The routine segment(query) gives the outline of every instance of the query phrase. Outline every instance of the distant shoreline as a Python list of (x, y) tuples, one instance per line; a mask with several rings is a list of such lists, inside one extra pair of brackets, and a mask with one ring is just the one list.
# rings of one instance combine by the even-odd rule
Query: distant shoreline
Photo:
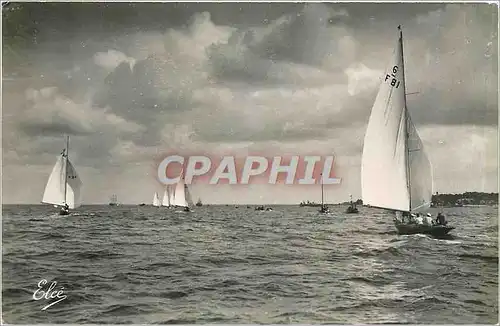
[[(437, 193), (432, 196), (432, 207), (468, 207), (493, 206), (498, 205), (499, 193), (469, 192), (463, 192), (465, 193), (455, 194)], [(304, 201), (301, 203), (291, 204), (255, 203), (257, 204), (239, 203), (217, 204), (203, 203), (203, 206), (285, 206), (318, 207), (322, 204), (308, 201)], [(53, 206), (40, 203), (3, 203), (2, 206), (26, 205), (35, 206)], [(82, 206), (109, 206), (108, 202), (104, 203), (96, 203), (82, 204)], [(110, 207), (133, 206), (138, 206), (142, 203), (132, 203), (128, 204), (120, 202), (118, 206), (110, 206)], [(344, 202), (334, 203), (325, 203), (325, 205), (350, 205), (349, 201)], [(358, 205), (366, 207), (360, 198), (352, 201)], [(144, 207), (153, 205), (150, 203), (145, 203)]]
[[(271, 206), (276, 207), (281, 206), (307, 208), (307, 207), (314, 208), (321, 207), (321, 203), (315, 206), (309, 205), (300, 206), (299, 204), (277, 204), (269, 203), (267, 204), (203, 204), (203, 206), (199, 206), (193, 205), (196, 207), (204, 207), (208, 206), (212, 207), (235, 206), (244, 207), (249, 206), (253, 207), (258, 206)], [(153, 207), (153, 204), (146, 204), (141, 206), (140, 204), (122, 204), (115, 206), (110, 206), (107, 202), (102, 204), (83, 204), (79, 207), (90, 207), (94, 206), (99, 207), (103, 206), (112, 207), (118, 209), (121, 207)], [(468, 205), (464, 205), (460, 206), (454, 205), (449, 205), (431, 206), (431, 208), (458, 208), (462, 207), (466, 208), (483, 207), (494, 207), (499, 205), (497, 204), (472, 204)], [(37, 204), (33, 204), (20, 203), (16, 204), (4, 204), (1, 206), (38, 206), (51, 207), (51, 205)], [(326, 203), (323, 205), (330, 206), (348, 206), (350, 203)], [(358, 205), (358, 206), (369, 208), (371, 207), (368, 205)], [(162, 208), (163, 206), (157, 207)]]

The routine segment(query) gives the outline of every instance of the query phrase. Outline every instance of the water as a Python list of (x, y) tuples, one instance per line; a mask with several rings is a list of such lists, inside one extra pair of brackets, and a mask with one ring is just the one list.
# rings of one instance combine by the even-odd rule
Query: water
[[(3, 321), (9, 323), (448, 323), (496, 323), (498, 319), (498, 209), (490, 207), (446, 209), (447, 218), (457, 227), (452, 240), (440, 240), (421, 235), (399, 236), (395, 233), (391, 216), (384, 211), (362, 207), (359, 215), (345, 215), (341, 206), (333, 207), (332, 215), (321, 215), (312, 207), (275, 206), (272, 212), (260, 212), (245, 206), (236, 207), (214, 206), (195, 207), (192, 214), (171, 211), (165, 208), (122, 206), (118, 207), (98, 206), (81, 207), (70, 216), (58, 217), (56, 209), (49, 206), (3, 206)], [(68, 298), (42, 312), (42, 307), (52, 301), (34, 301), (32, 297), (39, 281), (44, 278), (63, 287)]]

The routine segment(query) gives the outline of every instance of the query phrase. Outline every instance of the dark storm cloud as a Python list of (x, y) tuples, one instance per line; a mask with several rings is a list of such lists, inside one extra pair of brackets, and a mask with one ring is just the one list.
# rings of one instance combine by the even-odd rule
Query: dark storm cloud
[[(490, 92), (497, 87), (492, 77), (483, 88), (476, 78), (474, 87), (463, 75), (475, 71), (496, 76), (495, 49), (485, 61), (483, 49), (462, 42), (460, 36), (483, 42), (491, 31), (488, 7), (464, 10), (473, 23), (466, 26), (460, 23), (462, 7), (425, 4), (279, 4), (224, 3), (190, 4), (33, 3), (22, 5), (25, 9), (7, 19), (7, 44), (14, 39), (13, 19), (22, 19), (35, 30), (37, 52), (26, 52), (27, 61), (44, 63), (9, 67), (14, 72), (35, 70), (47, 82), (58, 87), (59, 94), (73, 101), (73, 106), (86, 105), (89, 110), (105, 110), (104, 120), (122, 118), (121, 124), (132, 122), (142, 131), (121, 133), (119, 138), (144, 147), (161, 144), (166, 125), (192, 125), (194, 139), (200, 141), (282, 141), (325, 137), (330, 129), (366, 123), (376, 92), (380, 76), (395, 40), (394, 25), (401, 20), (409, 26), (406, 32), (408, 84), (420, 93), (407, 99), (416, 124), (472, 124), (497, 125), (497, 98)], [(76, 119), (50, 111), (51, 121), (24, 120), (23, 131), (32, 136), (63, 132), (83, 134), (102, 130), (94, 118), (81, 123)], [(208, 89), (215, 86), (224, 91), (224, 97), (210, 95)], [(322, 90), (325, 85), (340, 86), (334, 95)], [(449, 55), (451, 51), (467, 53), (461, 59)], [(429, 71), (443, 78), (428, 80)], [(236, 96), (241, 89), (247, 90), (248, 96)], [(50, 101), (43, 107), (36, 110), (49, 110)], [(264, 97), (257, 95), (263, 89), (268, 91)], [(295, 90), (304, 90), (296, 100)], [(7, 62), (18, 62), (9, 54)], [(301, 127), (290, 127), (303, 120)], [(441, 26), (438, 33), (431, 26)], [(439, 63), (433, 63), (434, 58), (441, 58)], [(60, 110), (70, 112), (61, 105)]]
[(81, 128), (78, 126), (71, 125), (68, 121), (52, 121), (50, 122), (25, 122), (20, 125), (22, 131), (24, 131), (27, 135), (32, 136), (59, 136), (64, 134), (75, 135), (86, 135), (90, 134), (90, 132)]

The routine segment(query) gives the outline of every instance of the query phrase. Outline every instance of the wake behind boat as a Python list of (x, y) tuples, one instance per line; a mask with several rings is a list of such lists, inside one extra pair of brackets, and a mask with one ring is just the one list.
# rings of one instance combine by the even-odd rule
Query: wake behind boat
[(81, 194), (82, 182), (69, 158), (69, 136), (67, 136), (66, 143), (66, 147), (60, 155), (57, 160), (50, 175), (43, 194), (42, 203), (51, 204), (57, 207), (62, 206), (58, 215), (69, 215), (71, 209), (78, 208), (81, 204)]
[[(412, 213), (417, 213), (429, 208), (431, 204), (433, 185), (433, 181), (431, 164), (424, 150), (422, 142), (408, 112), (406, 100), (403, 49), (403, 38), (400, 26), (398, 26), (399, 36), (397, 46), (394, 51), (390, 64), (384, 76), (372, 109), (364, 141), (362, 160), (362, 198), (364, 204), (397, 212), (394, 221), (398, 234), (413, 234), (420, 233), (440, 236), (449, 233), (454, 227), (448, 226), (442, 214), (439, 218), (435, 225), (430, 218), (426, 224), (423, 219), (413, 218)], [(404, 215), (408, 216), (409, 221), (404, 219)]]

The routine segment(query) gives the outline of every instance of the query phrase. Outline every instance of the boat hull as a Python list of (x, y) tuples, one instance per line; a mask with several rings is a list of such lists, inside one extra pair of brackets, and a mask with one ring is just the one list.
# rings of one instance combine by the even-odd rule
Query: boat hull
[(396, 221), (395, 225), (399, 234), (401, 235), (424, 234), (436, 236), (443, 236), (448, 234), (452, 230), (456, 228), (451, 226), (435, 225), (409, 224), (401, 223)]
[(326, 214), (330, 213), (329, 212), (329, 208), (326, 206), (324, 206), (319, 209), (319, 213)]
[(61, 209), (59, 213), (59, 215), (68, 215), (71, 213), (67, 210), (63, 209)]
[(352, 214), (359, 213), (358, 209), (357, 208), (349, 207), (348, 207), (346, 211), (347, 214)]

